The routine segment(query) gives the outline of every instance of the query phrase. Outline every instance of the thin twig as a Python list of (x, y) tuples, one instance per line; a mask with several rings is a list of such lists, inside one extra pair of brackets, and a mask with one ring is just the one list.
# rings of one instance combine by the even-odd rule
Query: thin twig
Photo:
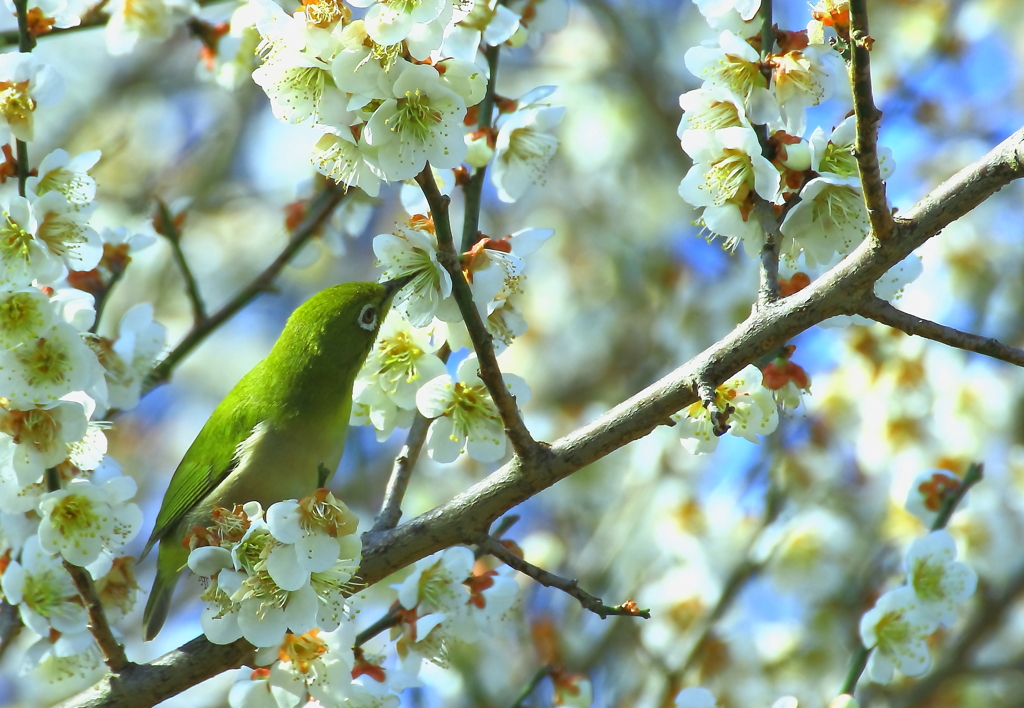
[[(35, 43), (29, 31), (27, 12), (28, 0), (14, 0), (15, 12), (17, 17), (18, 29), (14, 31), (20, 54), (31, 52), (34, 47)], [(30, 169), (27, 144), (24, 140), (15, 139), (18, 183), (18, 192), (21, 197), (26, 197), (26, 184), (30, 173)]]
[(184, 338), (148, 375), (145, 388), (146, 392), (167, 380), (178, 363), (207, 337), (212, 332), (246, 305), (257, 295), (269, 290), (275, 278), (296, 253), (323, 225), (347, 193), (341, 185), (330, 185), (318, 198), (311, 208), (306, 218), (295, 230), (287, 245), (267, 268), (255, 278), (225, 306), (194, 327)]
[(955, 493), (945, 498), (939, 512), (931, 528), (934, 531), (942, 529), (947, 525), (953, 513), (971, 488), (983, 479), (983, 463), (971, 463), (960, 482), (960, 484)]
[(103, 289), (95, 295), (95, 317), (93, 325), (89, 332), (94, 334), (98, 333), (101, 325), (102, 317), (109, 300), (109, 296), (113, 288), (123, 277), (126, 272), (127, 268), (121, 268), (112, 273), (110, 281), (104, 285)]
[[(63, 566), (70, 576), (88, 616), (88, 627), (100, 649), (104, 658), (104, 662), (113, 674), (121, 673), (130, 663), (125, 655), (124, 648), (114, 637), (100, 600), (89, 572), (85, 568), (73, 564), (62, 558)], [(59, 472), (54, 468), (46, 469), (45, 477), (48, 489), (52, 492), (61, 488)]]
[(415, 177), (429, 205), (439, 246), (439, 260), (448, 272), (453, 282), (453, 292), (478, 357), (480, 377), (485, 384), (497, 409), (516, 455), (522, 458), (528, 458), (538, 453), (542, 447), (535, 442), (522, 420), (515, 399), (506, 386), (496, 359), (492, 342), (492, 335), (488, 332), (473, 298), (471, 288), (464, 275), (454, 244), (448, 211), (449, 199), (439, 192), (428, 163), (423, 171)]
[(750, 561), (750, 554), (766, 529), (776, 521), (784, 503), (784, 496), (775, 484), (770, 484), (766, 493), (766, 504), (760, 524), (746, 544), (743, 559), (732, 569), (714, 606), (704, 617), (697, 637), (680, 668), (674, 674), (681, 678), (691, 669), (701, 655), (716, 623), (732, 605), (741, 590), (751, 577), (759, 572), (770, 559), (766, 558), (758, 562)]
[(877, 150), (878, 125), (881, 115), (874, 102), (870, 66), (870, 52), (873, 41), (869, 34), (867, 14), (867, 0), (850, 0), (851, 41), (851, 82), (856, 122), (855, 153), (858, 164), (864, 198), (873, 232), (876, 238), (884, 241), (891, 235), (893, 220), (887, 202), (885, 186), (880, 173)]
[[(485, 165), (476, 169), (464, 189), (464, 225), (461, 246), (462, 253), (468, 251), (477, 240), (481, 207), (481, 198), (487, 169)], [(478, 128), (489, 131), (492, 127), (492, 117), (495, 95), (500, 45), (486, 47), (485, 56), (489, 69), (489, 78), (485, 95), (478, 107)]]
[[(62, 28), (53, 27), (49, 32), (39, 35), (39, 38), (47, 38), (104, 26), (108, 23), (110, 16), (104, 9), (109, 0), (103, 0), (81, 14), (81, 24), (70, 27)], [(0, 47), (19, 43), (18, 30), (9, 30), (0, 33)], [(227, 1), (227, 0), (196, 0), (199, 6), (203, 7)], [(33, 38), (33, 44), (37, 41)]]
[[(370, 531), (372, 533), (394, 528), (402, 517), (401, 506), (407, 487), (432, 421), (417, 411), (407, 437), (406, 442), (396, 459), (387, 486), (379, 515)], [(437, 357), (446, 363), (451, 353), (451, 349), (447, 341), (437, 353)]]
[(399, 623), (401, 617), (400, 612), (401, 606), (396, 601), (385, 614), (361, 632), (357, 634), (354, 643), (353, 647), (360, 647), (368, 641), (382, 632), (395, 626)]
[(174, 217), (163, 200), (157, 200), (157, 207), (159, 211), (161, 223), (158, 232), (170, 242), (176, 262), (185, 281), (186, 289), (193, 311), (193, 327), (199, 327), (206, 321), (207, 317), (205, 308), (197, 282), (184, 254), (181, 244), (181, 234), (175, 222)]
[(758, 219), (765, 234), (765, 240), (760, 253), (759, 272), (760, 279), (757, 304), (760, 309), (777, 301), (782, 296), (779, 281), (779, 246), (781, 242), (781, 234), (779, 230), (779, 224), (771, 204), (762, 199), (757, 199), (756, 211)]
[(427, 419), (418, 410), (408, 434), (405, 444), (396, 458), (384, 497), (381, 510), (371, 530), (375, 532), (393, 528), (397, 525), (402, 515), (401, 506), (407, 487), (432, 420)]
[[(759, 11), (762, 17), (762, 22), (760, 35), (761, 41), (761, 51), (760, 53), (762, 61), (770, 54), (774, 46), (775, 36), (774, 29), (772, 0), (761, 0)], [(766, 80), (770, 81), (770, 67), (762, 67), (762, 72), (767, 71)]]
[(544, 678), (546, 678), (551, 672), (553, 668), (549, 665), (545, 665), (538, 669), (529, 682), (520, 692), (510, 705), (510, 708), (519, 708), (522, 704), (532, 693)]
[(860, 315), (913, 336), (919, 336), (963, 350), (980, 354), (1024, 368), (1024, 350), (1004, 344), (993, 338), (968, 333), (924, 319), (902, 311), (883, 299), (875, 297), (865, 300), (859, 308)]
[(716, 436), (723, 436), (729, 429), (728, 419), (734, 409), (728, 406), (724, 411), (717, 405), (717, 387), (702, 375), (696, 386), (698, 396), (713, 421), (713, 431)]
[(18, 607), (9, 603), (6, 599), (0, 600), (0, 659), (2, 659), (7, 650), (19, 635), (23, 626), (20, 616)]
[(579, 601), (583, 608), (596, 614), (603, 619), (609, 616), (630, 616), (650, 619), (650, 611), (640, 609), (631, 601), (615, 606), (604, 605), (600, 599), (580, 589), (577, 580), (563, 578), (540, 568), (517, 556), (492, 536), (484, 535), (478, 541), (480, 547), (488, 553), (517, 571), (532, 578), (542, 585), (560, 590)]
[(104, 658), (104, 662), (113, 674), (121, 673), (130, 663), (127, 658), (123, 647), (114, 636), (97, 593), (92, 579), (87, 570), (64, 560), (62, 564), (71, 577), (86, 610), (89, 619), (88, 627), (99, 647)]

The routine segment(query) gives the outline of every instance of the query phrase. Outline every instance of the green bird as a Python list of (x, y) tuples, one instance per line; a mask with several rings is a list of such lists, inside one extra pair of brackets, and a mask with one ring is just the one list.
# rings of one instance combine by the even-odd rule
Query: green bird
[(279, 500), (304, 497), (326, 482), (319, 470), (323, 467), (333, 473), (341, 459), (350, 418), (354, 380), (372, 347), (395, 293), (411, 279), (407, 277), (383, 283), (355, 283), (336, 285), (313, 296), (293, 312), (269, 355), (242, 378), (215, 409), (175, 471), (142, 557), (159, 541), (157, 573), (144, 613), (145, 640), (152, 640), (164, 624), (180, 571), (186, 566), (189, 552), (182, 542), (193, 527), (210, 525), (214, 507), (227, 507), (257, 500), (265, 508)]

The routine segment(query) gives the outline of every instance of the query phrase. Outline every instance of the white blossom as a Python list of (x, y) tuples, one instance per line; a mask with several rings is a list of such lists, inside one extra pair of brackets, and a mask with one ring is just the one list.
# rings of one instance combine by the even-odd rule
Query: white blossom
[(29, 177), (26, 183), (26, 189), (39, 196), (51, 191), (61, 192), (70, 204), (83, 205), (90, 203), (95, 198), (96, 186), (95, 180), (87, 173), (100, 159), (101, 154), (98, 150), (80, 154), (72, 158), (64, 149), (57, 149), (43, 158), (37, 169), (38, 175)]
[(64, 488), (45, 494), (40, 503), (39, 541), (42, 547), (50, 552), (62, 554), (70, 563), (87, 567), (95, 578), (108, 573), (110, 561), (104, 562), (103, 554), (115, 552), (134, 538), (141, 527), (142, 515), (138, 505), (126, 501), (135, 495), (136, 485), (132, 477), (118, 476), (99, 484), (83, 479), (73, 479)]
[(299, 501), (289, 500), (276, 503), (267, 509), (266, 518), (270, 532), (280, 544), (272, 547), (265, 561), (267, 570), (278, 585), (287, 590), (295, 590), (309, 580), (310, 573), (325, 571), (335, 564), (340, 557), (358, 560), (361, 548), (360, 539), (354, 535), (358, 521), (354, 513), (325, 488)]
[(774, 165), (761, 155), (761, 149), (754, 131), (744, 127), (729, 127), (713, 131), (701, 130), (684, 131), (681, 139), (684, 149), (695, 161), (679, 186), (679, 195), (693, 206), (704, 207), (703, 220), (708, 229), (734, 242), (741, 242), (748, 256), (755, 257), (760, 253), (764, 237), (750, 198), (754, 192), (767, 201), (774, 203), (778, 197), (780, 175)]
[(14, 448), (12, 452), (12, 464), (20, 485), (28, 485), (38, 480), (47, 468), (54, 467), (68, 458), (70, 445), (79, 441), (85, 436), (88, 428), (88, 415), (82, 401), (62, 400), (48, 407), (23, 410), (0, 407), (0, 431), (9, 436), (10, 443)]
[(867, 667), (868, 676), (877, 683), (887, 683), (892, 680), (894, 667), (906, 676), (917, 676), (926, 672), (930, 665), (930, 657), (925, 639), (937, 628), (937, 621), (932, 613), (924, 610), (913, 588), (905, 586), (888, 592), (878, 599), (873, 609), (864, 614), (860, 623), (860, 635), (865, 647), (872, 650)]
[(379, 262), (385, 269), (381, 276), (381, 282), (409, 275), (415, 274), (413, 280), (396, 295), (394, 307), (405, 315), (410, 323), (418, 327), (427, 326), (439, 312), (444, 301), (450, 301), (442, 315), (447, 319), (459, 311), (451, 298), (452, 290), (452, 278), (438, 261), (436, 239), (432, 224), (421, 218), (414, 217), (408, 224), (398, 226), (393, 234), (381, 234), (375, 237), (373, 243), (374, 252)]
[[(728, 417), (729, 433), (755, 443), (759, 442), (756, 435), (768, 435), (775, 431), (778, 423), (777, 406), (769, 390), (762, 385), (762, 373), (755, 365), (748, 365), (732, 378), (716, 388), (716, 404), (721, 411), (731, 410)], [(697, 401), (672, 417), (676, 421), (681, 443), (691, 454), (703, 454), (713, 451), (717, 446), (718, 439), (714, 433), (714, 422), (702, 401)]]
[(0, 54), (0, 118), (7, 127), (10, 133), (1, 135), (3, 142), (9, 141), (10, 135), (19, 140), (32, 141), (34, 137), (34, 115), (38, 106), (49, 106), (59, 101), (63, 94), (65, 85), (62, 77), (51, 67), (43, 63), (32, 53), (15, 51)]
[(838, 81), (846, 80), (844, 64), (840, 55), (827, 45), (815, 44), (800, 50), (793, 50), (770, 58), (773, 65), (775, 94), (780, 107), (783, 121), (789, 134), (802, 135), (806, 128), (806, 107), (817, 105), (831, 96)]
[[(506, 451), (506, 437), (502, 421), (486, 387), (477, 374), (478, 363), (475, 356), (469, 356), (459, 365), (455, 379), (447, 375), (440, 376), (426, 383), (418, 392), (416, 398), (418, 410), (426, 417), (434, 419), (427, 435), (426, 446), (430, 457), (439, 462), (453, 462), (460, 454), (468, 453), (471, 458), (481, 462), (493, 462), (501, 459)], [(513, 374), (504, 374), (504, 384), (515, 397), (520, 406), (529, 399), (529, 388), (521, 378)]]
[(561, 121), (565, 110), (564, 106), (537, 105), (530, 103), (523, 105), (523, 98), (516, 111), (501, 120), (495, 142), (491, 179), (502, 201), (512, 203), (523, 197), (530, 185), (545, 185), (545, 174), (558, 146), (558, 139), (550, 133)]
[(934, 615), (938, 623), (943, 626), (951, 626), (956, 620), (956, 604), (974, 594), (977, 584), (977, 574), (965, 563), (956, 561), (956, 544), (947, 530), (940, 529), (914, 541), (907, 553), (904, 563), (909, 586), (913, 588), (923, 610)]
[(684, 62), (689, 72), (706, 81), (706, 85), (727, 88), (741, 98), (748, 117), (753, 124), (764, 124), (779, 118), (779, 110), (774, 96), (768, 89), (768, 85), (760, 69), (760, 58), (756, 50), (741, 37), (728, 30), (720, 34), (718, 46), (701, 46), (689, 48), (684, 56)]
[(61, 562), (59, 556), (54, 556), (42, 550), (37, 536), (33, 536), (25, 542), (21, 555), (21, 562), (12, 561), (0, 577), (0, 584), (5, 598), (9, 603), (18, 607), (21, 618), (25, 625), (41, 636), (48, 637), (51, 629), (64, 633), (72, 634), (86, 630), (87, 617), (71, 579)]
[(11, 406), (22, 410), (38, 406), (50, 406), (74, 391), (88, 391), (102, 380), (97, 359), (74, 327), (62, 321), (53, 321), (37, 338), (25, 340), (20, 346), (0, 352), (0, 395), (9, 400)]
[(403, 180), (413, 177), (422, 170), (426, 161), (437, 168), (451, 168), (460, 164), (466, 152), (462, 122), (466, 111), (464, 99), (442, 83), (437, 69), (426, 65), (415, 65), (404, 62), (391, 70), (395, 78), (383, 101), (367, 123), (363, 134), (368, 145), (377, 149), (377, 162), (383, 177), (389, 181)]
[(193, 0), (112, 0), (105, 10), (110, 16), (105, 28), (106, 51), (115, 56), (131, 53), (140, 41), (153, 42), (161, 42), (169, 38), (177, 26), (198, 9)]

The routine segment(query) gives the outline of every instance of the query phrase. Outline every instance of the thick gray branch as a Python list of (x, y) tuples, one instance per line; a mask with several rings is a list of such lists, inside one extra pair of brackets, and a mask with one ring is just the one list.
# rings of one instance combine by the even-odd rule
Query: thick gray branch
[[(882, 243), (869, 238), (835, 268), (800, 292), (761, 307), (723, 339), (681, 367), (587, 425), (549, 445), (526, 461), (516, 458), (451, 501), (390, 530), (366, 533), (360, 577), (366, 585), (375, 584), (398, 570), (430, 554), (456, 544), (472, 544), (505, 512), (564, 478), (668, 422), (672, 414), (697, 400), (696, 388), (702, 377), (722, 382), (759, 357), (779, 347), (799, 333), (836, 314), (857, 314), (863, 302), (873, 299), (873, 282), (949, 223), (962, 216), (1014, 179), (1024, 176), (1024, 130), (1019, 131), (973, 165), (961, 171), (919, 202), (896, 224), (891, 236)], [(214, 647), (200, 637), (152, 664), (138, 666), (64, 703), (65, 708), (96, 707), (140, 708), (156, 704), (192, 685), (244, 661), (244, 653), (238, 646)]]

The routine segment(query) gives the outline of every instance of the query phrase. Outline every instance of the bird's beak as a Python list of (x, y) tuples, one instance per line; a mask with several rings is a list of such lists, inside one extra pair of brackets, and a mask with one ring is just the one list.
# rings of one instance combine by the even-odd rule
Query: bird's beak
[(386, 299), (390, 300), (400, 290), (406, 285), (410, 283), (416, 277), (417, 273), (406, 275), (381, 283), (385, 289)]

